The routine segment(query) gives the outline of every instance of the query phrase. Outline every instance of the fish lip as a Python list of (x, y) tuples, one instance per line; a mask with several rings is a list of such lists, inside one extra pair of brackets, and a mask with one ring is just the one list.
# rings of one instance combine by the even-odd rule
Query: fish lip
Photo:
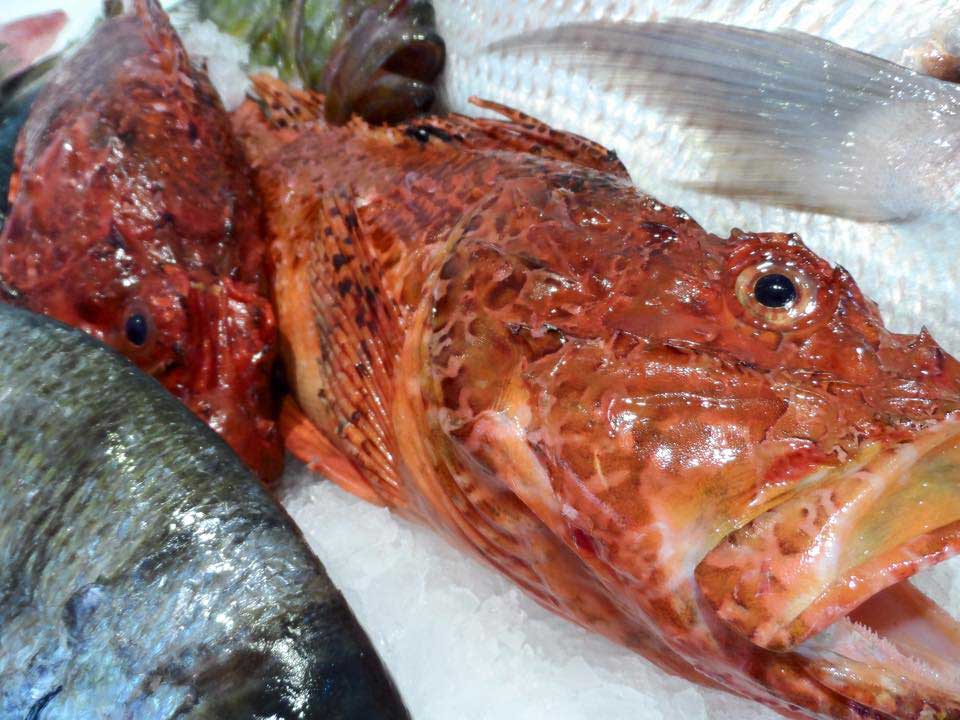
[[(718, 620), (757, 647), (777, 653), (797, 653), (818, 682), (863, 705), (900, 717), (921, 717), (925, 707), (960, 718), (960, 624), (906, 581), (910, 576), (960, 553), (960, 419), (952, 415), (923, 429), (908, 442), (875, 443), (866, 454), (797, 486), (793, 492), (744, 526), (732, 532), (702, 559), (695, 571), (697, 586)], [(927, 640), (915, 642), (896, 627), (916, 627)], [(915, 598), (910, 602), (893, 603), (890, 598)], [(886, 607), (884, 614), (869, 611), (878, 606)]]
[(435, 82), (445, 65), (446, 49), (443, 39), (436, 31), (432, 8), (429, 3), (414, 2), (385, 16), (381, 8), (371, 7), (362, 13), (356, 24), (338, 44), (331, 55), (325, 76), (326, 100), (324, 111), (327, 122), (342, 124), (355, 112), (370, 122), (395, 122), (425, 111), (436, 99)]

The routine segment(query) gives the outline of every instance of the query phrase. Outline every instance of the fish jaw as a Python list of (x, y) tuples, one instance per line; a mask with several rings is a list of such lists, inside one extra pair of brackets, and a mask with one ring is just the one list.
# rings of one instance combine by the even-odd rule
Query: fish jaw
[(700, 592), (721, 622), (755, 645), (781, 654), (792, 653), (802, 656), (807, 671), (823, 685), (856, 702), (899, 717), (956, 716), (960, 711), (960, 625), (906, 581), (908, 577), (960, 551), (960, 485), (957, 481), (960, 458), (960, 422), (950, 417), (922, 431), (911, 442), (867, 445), (858, 457), (797, 487), (789, 496), (722, 540), (699, 564), (694, 575)]
[[(759, 646), (778, 651), (789, 649), (810, 637), (879, 591), (952, 554), (960, 547), (960, 484), (956, 481), (960, 459), (960, 423), (949, 419), (910, 442), (886, 448), (866, 447), (861, 457), (829, 473), (728, 536), (702, 560), (696, 572), (699, 587), (723, 619)], [(913, 508), (907, 517), (897, 508)]]

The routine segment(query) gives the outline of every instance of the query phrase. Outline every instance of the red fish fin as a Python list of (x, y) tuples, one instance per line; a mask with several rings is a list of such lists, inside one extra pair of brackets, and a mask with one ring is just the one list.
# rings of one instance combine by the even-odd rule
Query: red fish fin
[(471, 96), (470, 101), (473, 105), (499, 114), (507, 118), (509, 122), (490, 120), (475, 120), (476, 125), (493, 139), (526, 152), (535, 152), (562, 160), (567, 160), (628, 179), (629, 175), (614, 151), (581, 136), (555, 129), (535, 118), (501, 104)]
[(381, 270), (348, 193), (335, 192), (318, 199), (316, 232), (307, 245), (310, 299), (315, 321), (320, 369), (320, 382), (315, 398), (309, 398), (316, 412), (307, 404), (304, 409), (315, 419), (320, 419), (319, 429), (354, 465), (382, 502), (392, 506), (404, 504), (404, 495), (395, 465), (393, 427), (389, 413), (393, 391), (393, 363), (398, 354), (402, 335), (392, 302), (380, 288)]
[[(181, 69), (186, 73), (190, 72), (190, 64), (187, 54), (166, 13), (157, 0), (135, 0), (132, 7), (133, 13), (143, 24), (146, 31), (144, 35), (145, 40), (151, 45), (156, 54), (156, 61), (167, 70), (174, 72)], [(166, 66), (172, 63), (171, 67)]]
[(324, 95), (316, 92), (294, 89), (279, 79), (266, 75), (256, 75), (251, 78), (254, 92), (259, 98), (259, 106), (264, 118), (272, 125), (279, 128), (295, 127), (306, 122), (316, 121), (324, 117)]
[(68, 17), (63, 11), (59, 10), (38, 15), (33, 15), (0, 25), (0, 78), (10, 77), (26, 68), (47, 52), (52, 46), (60, 32), (66, 24)]
[(320, 474), (334, 482), (343, 489), (372, 504), (383, 505), (383, 502), (364, 479), (352, 462), (322, 433), (316, 427), (291, 398), (285, 398), (281, 412), (280, 421), (281, 432), (284, 436), (287, 448), (292, 454), (307, 465), (309, 469)]

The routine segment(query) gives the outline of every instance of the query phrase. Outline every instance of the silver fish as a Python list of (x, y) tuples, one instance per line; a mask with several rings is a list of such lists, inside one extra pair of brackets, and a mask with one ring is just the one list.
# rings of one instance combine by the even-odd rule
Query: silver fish
[(26, 311), (0, 304), (0, 543), (0, 717), (35, 720), (95, 718), (355, 718), (409, 718), (399, 695), (349, 608), (288, 518), (223, 441), (148, 376), (83, 333)]

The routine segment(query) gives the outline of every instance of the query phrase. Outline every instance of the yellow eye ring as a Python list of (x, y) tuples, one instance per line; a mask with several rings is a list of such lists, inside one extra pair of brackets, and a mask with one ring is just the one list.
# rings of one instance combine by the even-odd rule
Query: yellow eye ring
[(805, 320), (815, 315), (818, 308), (819, 288), (817, 283), (797, 267), (768, 260), (743, 269), (736, 278), (735, 291), (738, 301), (764, 329), (781, 330), (790, 329), (803, 325)]
[(779, 333), (808, 330), (828, 321), (833, 316), (839, 300), (836, 270), (808, 250), (796, 235), (772, 234), (753, 234), (734, 231), (730, 238), (735, 244), (726, 262), (724, 272), (730, 291), (727, 297), (727, 308), (740, 320), (759, 329)]

